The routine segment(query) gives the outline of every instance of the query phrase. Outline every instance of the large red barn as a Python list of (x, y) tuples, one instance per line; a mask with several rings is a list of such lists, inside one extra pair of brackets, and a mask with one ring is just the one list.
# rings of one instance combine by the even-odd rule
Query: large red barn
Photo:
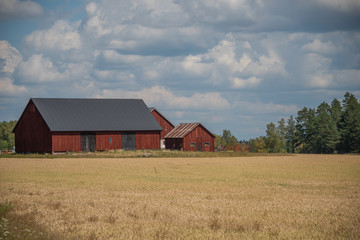
[(160, 149), (160, 134), (162, 128), (151, 113), (143, 101), (139, 99), (78, 99), (44, 98), (31, 98), (28, 103), (13, 131), (15, 134), (15, 146), (16, 152), (28, 153), (26, 152), (47, 153), (73, 151), (77, 152), (84, 151), (100, 151), (116, 149)]
[(153, 108), (149, 108), (150, 111), (163, 129), (160, 134), (160, 145), (162, 149), (166, 148), (165, 143), (165, 136), (175, 128), (175, 126), (162, 114), (155, 108), (151, 107)]
[(200, 123), (182, 123), (177, 126), (169, 133), (165, 137), (165, 143), (167, 149), (177, 150), (192, 151), (214, 151), (215, 136)]

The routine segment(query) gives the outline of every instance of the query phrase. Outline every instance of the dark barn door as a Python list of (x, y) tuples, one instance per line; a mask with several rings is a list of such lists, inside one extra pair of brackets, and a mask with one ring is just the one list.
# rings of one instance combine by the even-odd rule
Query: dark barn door
[(202, 151), (202, 137), (196, 137), (196, 147), (197, 151), (200, 151), (198, 152)]
[(202, 151), (201, 142), (198, 142), (197, 145), (197, 151)]
[(131, 132), (127, 133), (122, 133), (122, 149), (127, 150), (135, 150), (136, 148), (136, 134), (134, 132)]
[(85, 133), (81, 134), (81, 151), (86, 152), (95, 152), (96, 150), (96, 134), (94, 133)]

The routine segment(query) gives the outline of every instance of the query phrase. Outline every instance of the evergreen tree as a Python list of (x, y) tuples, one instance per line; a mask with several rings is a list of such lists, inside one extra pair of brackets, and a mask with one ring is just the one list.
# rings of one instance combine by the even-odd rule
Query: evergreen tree
[(330, 107), (327, 103), (323, 102), (318, 107), (316, 113), (315, 129), (316, 129), (314, 152), (317, 153), (335, 153), (336, 147), (339, 142), (340, 137), (337, 128), (336, 124), (332, 116), (331, 117)]
[(330, 110), (331, 116), (336, 124), (337, 124), (337, 126), (340, 121), (343, 114), (342, 109), (342, 107), (340, 101), (336, 99), (334, 99), (331, 104)]
[(300, 152), (306, 153), (310, 153), (314, 152), (315, 138), (316, 134), (315, 119), (316, 118), (315, 111), (316, 110), (304, 107), (302, 110), (298, 111), (298, 115), (296, 118), (296, 138), (297, 140), (296, 147), (298, 147)]
[(341, 150), (344, 152), (360, 152), (360, 105), (358, 101), (353, 94), (346, 93), (344, 97), (343, 104), (343, 114), (341, 119), (339, 123), (341, 135)]

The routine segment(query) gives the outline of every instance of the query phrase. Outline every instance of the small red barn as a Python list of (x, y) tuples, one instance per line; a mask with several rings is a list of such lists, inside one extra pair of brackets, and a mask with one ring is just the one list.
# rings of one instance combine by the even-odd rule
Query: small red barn
[(166, 147), (165, 144), (165, 136), (175, 128), (175, 126), (155, 108), (151, 107), (153, 108), (149, 108), (150, 111), (163, 129), (160, 134), (160, 145), (163, 150)]
[(165, 137), (165, 143), (167, 149), (175, 150), (194, 151), (214, 151), (215, 136), (200, 123), (182, 123), (177, 126), (169, 133)]
[(15, 146), (16, 152), (33, 152), (42, 153), (46, 152), (87, 151), (100, 151), (116, 149), (160, 149), (160, 134), (162, 128), (150, 112), (148, 108), (141, 99), (73, 99), (51, 98), (31, 98), (28, 103), (13, 131), (15, 134)]

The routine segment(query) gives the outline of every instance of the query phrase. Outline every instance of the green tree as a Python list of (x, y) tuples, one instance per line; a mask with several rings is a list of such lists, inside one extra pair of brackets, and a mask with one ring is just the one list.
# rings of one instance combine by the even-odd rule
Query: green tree
[(15, 126), (17, 122), (18, 121), (14, 121), (6, 122), (8, 121), (4, 121), (0, 123), (0, 140), (4, 141), (8, 144), (2, 143), (0, 148), (3, 149), (12, 149), (15, 144), (15, 138), (13, 133), (12, 132), (12, 131)]
[(231, 149), (234, 149), (236, 145), (238, 142), (238, 141), (235, 136), (232, 135), (230, 131), (231, 130), (223, 130), (223, 133), (222, 138), (224, 139), (225, 143), (231, 147)]
[(278, 126), (277, 128), (280, 139), (281, 151), (282, 152), (286, 152), (286, 128), (285, 119), (283, 118), (282, 117), (280, 121), (278, 121)]
[(266, 138), (264, 136), (260, 136), (260, 137), (254, 139), (250, 139), (249, 141), (250, 149), (251, 152), (264, 153), (266, 153), (267, 152), (266, 147)]
[(301, 152), (306, 153), (310, 153), (314, 152), (315, 139), (316, 133), (315, 118), (316, 120), (315, 110), (313, 109), (308, 108), (304, 107), (302, 110), (298, 111), (298, 115), (296, 118), (296, 148)]
[(215, 135), (215, 147), (221, 150), (223, 149), (223, 148), (226, 144), (226, 143), (223, 137), (219, 135)]
[(343, 114), (342, 109), (342, 107), (340, 101), (336, 99), (334, 99), (331, 104), (330, 110), (331, 116), (336, 124), (338, 125), (340, 121)]
[(296, 129), (295, 124), (296, 124), (294, 119), (292, 115), (291, 115), (289, 119), (287, 120), (286, 131), (285, 139), (286, 145), (286, 151), (290, 153), (294, 153), (295, 152), (296, 134)]
[(316, 115), (315, 127), (316, 131), (315, 140), (314, 153), (334, 153), (339, 142), (340, 136), (337, 129), (336, 123), (331, 115), (330, 106), (326, 102), (322, 102), (317, 108)]
[(282, 152), (282, 144), (279, 131), (276, 127), (274, 123), (270, 122), (272, 123), (267, 124), (266, 137), (266, 148), (269, 153), (277, 153)]
[(347, 92), (344, 97), (343, 104), (343, 114), (341, 119), (339, 123), (341, 135), (341, 150), (344, 152), (360, 152), (360, 105), (358, 101), (353, 94)]

